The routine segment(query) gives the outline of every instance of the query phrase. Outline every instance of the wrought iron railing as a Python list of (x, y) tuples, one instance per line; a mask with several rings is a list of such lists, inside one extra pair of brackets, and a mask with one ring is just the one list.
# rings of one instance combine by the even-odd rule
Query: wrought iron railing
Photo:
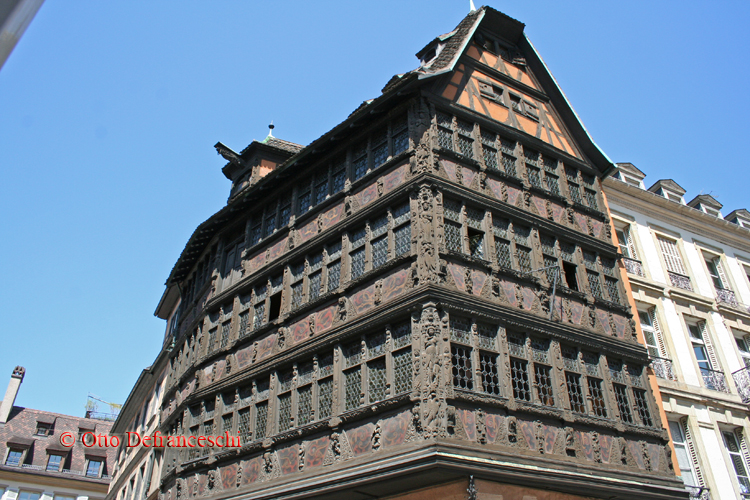
[(711, 498), (710, 491), (708, 487), (702, 486), (687, 486), (686, 484), (685, 488), (689, 492), (691, 500), (695, 499), (696, 500), (710, 500)]
[(651, 357), (651, 363), (650, 363), (656, 377), (669, 380), (676, 380), (673, 368), (673, 363), (671, 359), (655, 357)]
[(644, 277), (644, 273), (643, 268), (641, 261), (640, 261), (626, 257), (623, 257), (623, 262), (628, 273), (643, 277)]
[(672, 285), (679, 288), (690, 291), (693, 291), (689, 276), (683, 275), (669, 271), (668, 274)]
[(746, 367), (732, 373), (732, 376), (738, 391), (743, 403), (750, 403), (750, 367)]
[(705, 368), (701, 368), (701, 373), (706, 387), (710, 389), (722, 392), (729, 393), (729, 390), (726, 379), (724, 372)]
[(728, 289), (715, 288), (717, 295), (717, 302), (724, 303), (736, 307), (739, 305), (735, 295), (733, 291)]

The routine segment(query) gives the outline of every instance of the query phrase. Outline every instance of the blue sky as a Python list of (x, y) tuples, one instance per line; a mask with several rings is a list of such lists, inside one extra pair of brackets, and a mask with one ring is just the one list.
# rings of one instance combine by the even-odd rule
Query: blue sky
[[(230, 184), (219, 171), (225, 163), (212, 148), (218, 140), (237, 150), (266, 135), (268, 122), (275, 121), (275, 136), (306, 145), (344, 119), (364, 100), (377, 96), (391, 76), (416, 67), (415, 53), (435, 36), (452, 30), (468, 11), (468, 0), (429, 0), (361, 2), (244, 1), (60, 2), (47, 0), (0, 72), (0, 331), (3, 355), (0, 364), (0, 387), (4, 387), (15, 364), (26, 366), (27, 375), (15, 404), (82, 416), (88, 391), (110, 401), (124, 402), (140, 371), (154, 360), (162, 341), (164, 322), (152, 316), (167, 276), (193, 229), (225, 204)], [(687, 190), (686, 200), (702, 192), (714, 195), (729, 210), (750, 206), (745, 195), (749, 178), (743, 147), (749, 135), (750, 96), (747, 92), (750, 2), (550, 2), (504, 1), (489, 4), (528, 25), (526, 30), (595, 140), (613, 161), (630, 161), (647, 173), (647, 186), (661, 178), (673, 178)]]

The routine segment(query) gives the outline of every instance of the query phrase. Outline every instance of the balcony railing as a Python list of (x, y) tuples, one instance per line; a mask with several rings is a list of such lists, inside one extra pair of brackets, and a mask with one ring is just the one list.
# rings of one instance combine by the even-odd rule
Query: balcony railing
[(728, 289), (715, 288), (717, 295), (717, 302), (724, 303), (736, 307), (739, 305), (735, 295), (733, 291)]
[(729, 389), (726, 380), (725, 374), (723, 372), (705, 368), (701, 368), (700, 370), (706, 387), (710, 389), (722, 392), (729, 393)]
[(676, 380), (673, 368), (673, 363), (671, 359), (662, 358), (656, 357), (652, 357), (650, 363), (656, 377), (668, 380)]
[(686, 490), (689, 492), (691, 500), (695, 499), (696, 500), (711, 500), (711, 497), (709, 488), (700, 486), (685, 486)]
[(683, 275), (669, 271), (668, 274), (672, 285), (679, 288), (690, 291), (693, 291), (689, 276)]
[(745, 403), (750, 403), (750, 368), (746, 367), (732, 373), (733, 378), (739, 394), (744, 404)]
[(641, 261), (640, 261), (626, 257), (623, 257), (623, 262), (628, 273), (643, 277), (644, 277), (643, 267)]

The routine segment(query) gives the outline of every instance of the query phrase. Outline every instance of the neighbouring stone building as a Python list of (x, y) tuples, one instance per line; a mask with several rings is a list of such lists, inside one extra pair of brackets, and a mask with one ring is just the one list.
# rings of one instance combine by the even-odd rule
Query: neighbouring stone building
[[(485, 6), (470, 13), (453, 31), (435, 38), (417, 53), (419, 68), (390, 79), (379, 97), (366, 101), (345, 120), (305, 148), (270, 136), (237, 153), (220, 143), (215, 147), (227, 161), (222, 173), (232, 182), (228, 203), (195, 230), (169, 276), (156, 315), (169, 321), (164, 343), (169, 355), (159, 426), (163, 433), (178, 436), (241, 435), (242, 449), (165, 449), (159, 484), (161, 500), (193, 498), (459, 498), (660, 499), (689, 497), (676, 475), (647, 353), (631, 313), (627, 284), (612, 237), (600, 179), (616, 168), (594, 143), (525, 34), (523, 24)], [(126, 491), (118, 490), (116, 500), (131, 500)]]
[[(82, 444), (81, 437), (86, 433), (108, 435), (112, 421), (90, 418), (84, 418), (13, 406), (26, 370), (19, 366), (14, 370), (0, 408), (0, 455), (2, 459), (0, 466), (0, 499), (5, 500), (103, 500), (107, 492), (114, 455), (114, 450), (96, 445), (87, 447)], [(65, 443), (73, 446), (64, 446), (60, 439), (66, 434)]]
[(658, 382), (682, 478), (690, 488), (693, 498), (740, 499), (750, 495), (750, 459), (746, 444), (750, 431), (747, 408), (750, 401), (750, 309), (750, 214), (745, 210), (736, 210), (722, 219), (720, 203), (711, 196), (702, 194), (685, 204), (685, 190), (672, 180), (659, 180), (646, 190), (643, 181), (645, 174), (630, 163), (620, 163), (615, 173), (604, 181), (604, 187), (635, 300), (641, 325)]
[[(159, 447), (139, 445), (128, 447), (128, 432), (136, 433), (140, 437), (152, 435), (160, 428), (161, 407), (164, 390), (166, 371), (171, 345), (165, 345), (151, 366), (143, 370), (111, 429), (111, 434), (120, 437), (122, 441), (116, 455), (107, 499), (152, 500), (158, 499), (161, 470), (163, 459), (163, 448)], [(133, 439), (132, 444), (138, 443)]]

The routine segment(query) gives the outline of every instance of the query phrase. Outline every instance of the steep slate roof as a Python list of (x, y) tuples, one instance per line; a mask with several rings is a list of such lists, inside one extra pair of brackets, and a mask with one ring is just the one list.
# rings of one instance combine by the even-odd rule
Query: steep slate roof
[(280, 139), (274, 137), (269, 135), (262, 141), (255, 141), (242, 150), (241, 155), (248, 151), (254, 143), (264, 144), (287, 153), (291, 153), (295, 154), (304, 148), (304, 146), (299, 144), (284, 140)]
[[(291, 178), (296, 174), (295, 169), (311, 155), (320, 153), (330, 148), (333, 142), (349, 134), (354, 123), (368, 119), (374, 109), (406, 95), (408, 91), (415, 90), (421, 82), (453, 70), (478, 28), (486, 23), (489, 30), (502, 33), (504, 38), (518, 46), (527, 63), (580, 148), (604, 177), (615, 168), (614, 164), (593, 141), (546, 65), (524, 33), (524, 24), (490, 7), (484, 6), (467, 15), (452, 32), (434, 39), (432, 43), (445, 41), (445, 46), (436, 59), (426, 66), (392, 77), (386, 84), (381, 95), (373, 99), (365, 101), (342, 122), (305, 147), (285, 141), (283, 146), (288, 155), (292, 148), (301, 147), (291, 157), (262, 179), (250, 189), (229, 201), (227, 205), (201, 224), (194, 232), (171, 272), (166, 282), (167, 288), (185, 277), (204, 250), (204, 246), (235, 213), (250, 208), (253, 202), (268, 192), (276, 183)], [(255, 140), (243, 153), (254, 144), (260, 144)], [(421, 54), (429, 44), (417, 54)]]

